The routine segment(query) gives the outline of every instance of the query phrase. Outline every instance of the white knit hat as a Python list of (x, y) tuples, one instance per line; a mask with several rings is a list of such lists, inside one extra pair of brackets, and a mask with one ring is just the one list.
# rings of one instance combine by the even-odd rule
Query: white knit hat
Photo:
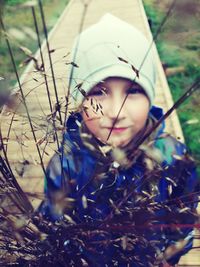
[[(81, 104), (85, 96), (77, 89), (77, 85), (81, 84), (81, 88), (87, 93), (97, 84), (108, 77), (117, 77), (126, 78), (139, 84), (145, 91), (152, 105), (154, 97), (155, 75), (155, 67), (151, 51), (148, 52), (150, 44), (141, 32), (129, 24), (110, 14), (105, 14), (96, 25), (95, 24), (84, 31), (76, 38), (72, 51), (72, 55), (71, 59), (77, 66), (70, 65), (69, 75), (71, 76), (71, 92), (75, 99), (77, 105)], [(138, 78), (134, 69), (139, 70), (139, 76)]]

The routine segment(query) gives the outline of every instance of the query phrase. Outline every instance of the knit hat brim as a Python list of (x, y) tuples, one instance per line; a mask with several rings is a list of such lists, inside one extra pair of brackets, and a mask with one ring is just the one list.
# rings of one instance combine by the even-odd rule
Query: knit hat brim
[[(81, 87), (85, 92), (89, 92), (94, 86), (108, 78), (113, 77), (118, 77), (127, 79), (131, 81), (133, 81), (140, 85), (144, 90), (146, 94), (149, 99), (150, 103), (152, 103), (154, 96), (154, 94), (153, 85), (151, 85), (151, 81), (145, 76), (140, 71), (138, 77), (137, 76), (135, 71), (127, 64), (120, 64), (120, 63), (116, 65), (111, 65), (103, 68), (93, 73), (83, 81), (80, 81), (81, 85)], [(83, 101), (82, 97), (80, 93), (78, 93), (75, 98), (76, 98), (77, 104), (81, 104), (79, 103)]]

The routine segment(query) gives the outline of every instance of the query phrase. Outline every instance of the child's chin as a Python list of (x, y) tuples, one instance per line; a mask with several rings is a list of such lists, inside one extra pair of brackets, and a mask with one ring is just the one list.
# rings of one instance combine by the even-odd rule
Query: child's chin
[(124, 139), (118, 140), (112, 139), (106, 143), (108, 143), (108, 144), (114, 147), (122, 148), (128, 144), (130, 142), (127, 140), (122, 140)]

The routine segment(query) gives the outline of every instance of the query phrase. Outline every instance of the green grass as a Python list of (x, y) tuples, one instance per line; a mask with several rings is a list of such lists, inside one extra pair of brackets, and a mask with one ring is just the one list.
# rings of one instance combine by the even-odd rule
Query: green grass
[[(20, 67), (20, 64), (26, 59), (26, 55), (20, 50), (20, 46), (26, 47), (34, 53), (38, 49), (36, 36), (35, 35), (34, 25), (31, 8), (26, 7), (22, 7), (19, 5), (28, 1), (22, 0), (6, 0), (4, 6), (3, 15), (3, 19), (6, 29), (7, 33), (14, 32), (10, 38), (11, 47), (13, 51), (19, 74), (21, 74), (25, 67)], [(15, 84), (16, 80), (8, 50), (3, 34), (1, 34), (0, 45), (0, 61), (1, 63), (0, 76), (4, 78), (4, 80), (0, 82), (0, 94), (3, 90), (7, 90), (10, 86)], [(42, 0), (48, 30), (50, 30), (55, 24), (68, 2), (68, 0)], [(39, 29), (41, 33), (41, 37), (43, 40), (44, 36), (42, 33), (42, 25), (38, 6), (35, 6), (37, 16), (39, 25)]]
[(8, 6), (14, 6), (18, 4), (21, 4), (26, 2), (26, 0), (5, 0), (5, 4)]
[[(176, 101), (191, 85), (197, 77), (200, 77), (200, 32), (195, 30), (200, 27), (200, 23), (195, 16), (191, 16), (184, 14), (186, 22), (182, 21), (182, 27), (180, 27), (179, 16), (176, 16), (178, 11), (175, 9), (174, 13), (169, 19), (165, 26), (156, 43), (160, 57), (162, 62), (166, 63), (168, 67), (184, 66), (185, 70), (184, 72), (168, 77), (168, 81), (174, 101)], [(198, 90), (184, 103), (180, 106), (177, 112), (180, 120), (187, 146), (189, 151), (194, 157), (196, 161), (199, 175), (200, 173), (200, 107), (200, 95)], [(152, 26), (152, 32), (155, 33), (167, 9), (165, 5), (165, 0), (159, 6), (157, 0), (143, 0), (148, 18), (151, 18)], [(190, 37), (186, 32), (190, 30)], [(184, 28), (184, 32), (180, 31)]]

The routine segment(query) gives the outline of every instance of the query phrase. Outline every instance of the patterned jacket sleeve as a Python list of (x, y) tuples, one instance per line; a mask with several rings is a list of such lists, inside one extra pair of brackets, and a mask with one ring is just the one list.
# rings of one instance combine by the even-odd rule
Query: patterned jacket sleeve
[[(46, 175), (44, 181), (44, 187), (45, 199), (41, 204), (38, 210), (42, 215), (44, 217), (49, 220), (54, 221), (62, 219), (62, 201), (67, 194), (68, 174), (68, 169), (67, 160), (64, 156), (62, 164), (63, 168), (61, 168), (61, 159), (60, 155), (56, 153), (50, 160), (46, 170)], [(60, 206), (58, 205), (61, 204)]]
[[(189, 155), (186, 149), (186, 146), (172, 137), (169, 137), (165, 143), (164, 147), (165, 151), (169, 151), (170, 147), (170, 153), (168, 153), (168, 158), (166, 158), (166, 162), (169, 167), (166, 172), (166, 177), (171, 178), (168, 180), (164, 179), (165, 187), (164, 185), (166, 197), (170, 202), (169, 203), (173, 204), (173, 208), (176, 219), (176, 223), (179, 224), (181, 231), (173, 230), (166, 231), (166, 234), (168, 241), (167, 247), (169, 248), (170, 246), (174, 247), (174, 252), (177, 248), (177, 253), (167, 259), (168, 263), (172, 265), (176, 264), (180, 259), (180, 257), (188, 252), (193, 246), (194, 230), (193, 224), (195, 223), (196, 219), (196, 212), (198, 196), (195, 192), (197, 192), (199, 187), (196, 169), (193, 159)], [(182, 248), (178, 252), (177, 246), (181, 247), (182, 243)], [(172, 184), (170, 180), (174, 182)]]

